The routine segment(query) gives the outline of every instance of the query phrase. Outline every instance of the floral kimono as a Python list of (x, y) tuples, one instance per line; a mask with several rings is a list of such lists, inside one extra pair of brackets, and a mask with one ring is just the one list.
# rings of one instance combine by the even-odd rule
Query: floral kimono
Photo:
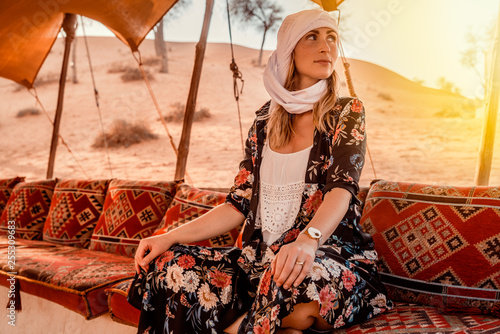
[[(239, 333), (273, 333), (280, 327), (282, 319), (292, 312), (296, 304), (318, 301), (320, 316), (335, 328), (347, 327), (364, 321), (390, 308), (393, 304), (386, 299), (385, 289), (379, 280), (376, 268), (377, 255), (370, 235), (362, 231), (360, 224), (359, 202), (356, 197), (359, 179), (363, 165), (366, 145), (364, 108), (359, 100), (351, 98), (340, 98), (330, 114), (336, 126), (327, 132), (314, 131), (314, 144), (310, 152), (300, 210), (293, 226), (270, 245), (264, 243), (260, 227), (256, 227), (256, 215), (259, 202), (259, 174), (263, 148), (266, 137), (266, 121), (260, 117), (268, 113), (269, 102), (259, 110), (246, 142), (246, 157), (240, 164), (240, 170), (225, 202), (246, 216), (242, 238), (242, 248), (207, 248), (196, 246), (176, 245), (156, 259), (140, 284), (144, 293), (142, 309), (138, 333), (221, 333), (242, 314), (248, 312), (239, 328)], [(270, 264), (281, 247), (285, 244), (293, 242), (314, 216), (326, 193), (336, 187), (343, 187), (352, 193), (348, 210), (335, 231), (317, 251), (315, 261), (310, 272), (299, 286), (285, 289), (276, 285), (270, 273)]]

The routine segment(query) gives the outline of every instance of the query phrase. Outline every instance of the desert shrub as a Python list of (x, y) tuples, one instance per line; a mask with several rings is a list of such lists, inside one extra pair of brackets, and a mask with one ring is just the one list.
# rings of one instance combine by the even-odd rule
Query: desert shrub
[(139, 123), (131, 124), (124, 120), (115, 120), (111, 126), (110, 131), (99, 135), (95, 140), (92, 146), (94, 148), (101, 148), (105, 147), (105, 143), (104, 139), (106, 139), (108, 147), (128, 147), (131, 145), (136, 144), (141, 142), (158, 138), (158, 135), (154, 134), (150, 130), (145, 124)]
[[(128, 62), (119, 61), (111, 64), (111, 65), (108, 69), (107, 73), (125, 73), (129, 71), (132, 71), (137, 72), (138, 76), (139, 74), (140, 79), (142, 79), (142, 75), (141, 75), (139, 70), (135, 67), (133, 67), (137, 65), (132, 65)], [(144, 66), (156, 66), (160, 64), (160, 60), (159, 58), (154, 56), (149, 56), (151, 57), (146, 57), (142, 58), (142, 62)], [(133, 79), (136, 80), (140, 80), (138, 79)]]
[[(171, 104), (172, 110), (168, 115), (164, 116), (164, 120), (168, 122), (183, 122), (184, 118), (185, 106), (186, 105), (179, 102)], [(195, 112), (193, 118), (193, 122), (198, 122), (211, 117), (210, 112), (208, 108), (202, 108)]]
[(208, 108), (202, 108), (194, 113), (194, 121), (202, 121), (211, 117), (211, 116), (210, 112)]
[(468, 101), (459, 102), (455, 103), (451, 103), (443, 106), (442, 110), (433, 115), (437, 117), (448, 118), (471, 118), (475, 117), (476, 110), (480, 104), (476, 101), (470, 100)]
[(172, 103), (171, 106), (172, 110), (167, 115), (163, 117), (165, 121), (170, 122), (182, 122), (184, 117), (184, 115), (185, 105), (179, 102), (175, 102), (177, 103)]
[[(134, 81), (143, 79), (143, 77), (139, 68), (133, 67), (127, 67), (124, 73), (121, 75), (121, 79), (125, 82)], [(154, 78), (152, 74), (146, 69), (144, 69), (146, 76), (150, 81), (154, 80)]]
[(380, 92), (378, 95), (378, 97), (384, 100), (389, 101), (393, 101), (393, 100), (392, 96), (387, 93)]
[(423, 86), (425, 82), (424, 80), (420, 79), (415, 77), (415, 78), (412, 79), (413, 82), (419, 85)]
[(149, 56), (151, 57), (146, 57), (142, 58), (142, 62), (144, 66), (156, 66), (160, 64), (160, 58), (155, 56)]
[(60, 77), (58, 74), (54, 73), (50, 73), (45, 75), (39, 76), (35, 79), (34, 86), (39, 87), (50, 84), (57, 83), (59, 82), (60, 78)]
[(130, 66), (131, 65), (126, 65), (125, 63), (121, 62), (116, 62), (112, 63), (110, 68), (108, 69), (108, 73), (122, 73), (126, 71)]
[(458, 110), (454, 107), (450, 107), (446, 106), (441, 109), (441, 111), (434, 113), (434, 116), (438, 117), (447, 118), (457, 118), (461, 117), (461, 114), (459, 110)]
[[(49, 74), (41, 75), (37, 76), (34, 82), (33, 86), (37, 88), (47, 85), (52, 84), (58, 83), (60, 79), (59, 75), (54, 73), (47, 73)], [(14, 92), (18, 92), (22, 90), (26, 90), (26, 86), (19, 84), (14, 88)], [(68, 77), (67, 80), (71, 80)]]
[(34, 107), (30, 107), (32, 108), (26, 108), (19, 110), (15, 117), (17, 117), (19, 118), (27, 116), (39, 115), (40, 114), (40, 110)]

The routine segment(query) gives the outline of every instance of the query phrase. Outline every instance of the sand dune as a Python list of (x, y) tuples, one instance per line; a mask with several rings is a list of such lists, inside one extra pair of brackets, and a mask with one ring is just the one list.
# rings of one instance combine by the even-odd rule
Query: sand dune
[[(366, 106), (369, 147), (377, 178), (438, 184), (473, 185), (483, 119), (475, 116), (473, 102), (460, 96), (421, 86), (389, 70), (364, 61), (351, 60), (351, 70), (357, 94)], [(143, 81), (123, 82), (119, 73), (108, 73), (110, 69), (122, 66), (137, 66), (129, 50), (117, 38), (91, 37), (89, 43), (97, 87), (99, 91), (103, 125), (106, 130), (117, 119), (145, 122), (160, 138), (128, 147), (109, 150), (112, 172), (108, 168), (105, 149), (92, 149), (91, 144), (101, 131), (83, 39), (78, 38), (76, 66), (79, 84), (67, 83), (61, 129), (61, 133), (77, 160), (60, 144), (58, 150), (54, 176), (61, 178), (85, 178), (170, 179), (174, 178), (176, 157)], [(208, 44), (196, 109), (207, 108), (212, 115), (210, 119), (194, 123), (187, 169), (190, 178), (197, 187), (229, 187), (236, 172), (242, 155), (237, 109), (233, 96), (232, 75), (229, 69), (231, 57), (229, 44)], [(36, 106), (35, 98), (16, 84), (0, 78), (2, 152), (0, 159), (0, 178), (23, 175), (29, 180), (45, 179), (52, 129), (51, 124), (45, 115), (16, 117), (19, 110)], [(157, 66), (146, 67), (155, 77), (151, 83), (163, 113), (168, 113), (176, 102), (185, 103), (188, 93), (194, 57), (195, 43), (168, 43), (170, 73), (159, 74)], [(263, 68), (252, 65), (258, 55), (258, 50), (235, 46), (235, 56), (245, 82), (240, 104), (243, 129), (245, 134), (253, 119), (254, 112), (269, 98), (262, 84)], [(62, 57), (63, 43), (58, 39), (39, 75), (39, 79), (57, 78)], [(58, 82), (54, 82), (37, 87), (37, 93), (49, 115), (53, 117), (56, 104)], [(496, 145), (490, 184), (500, 184), (500, 145)], [(149, 59), (155, 55), (153, 41), (145, 41), (141, 46), (142, 59)], [(376, 175), (368, 159), (361, 180), (361, 185), (367, 185)], [(169, 123), (168, 128), (177, 143), (181, 137), (182, 123)], [(344, 83), (341, 87), (342, 95), (348, 95)], [(500, 141), (500, 124), (497, 128), (497, 142)]]

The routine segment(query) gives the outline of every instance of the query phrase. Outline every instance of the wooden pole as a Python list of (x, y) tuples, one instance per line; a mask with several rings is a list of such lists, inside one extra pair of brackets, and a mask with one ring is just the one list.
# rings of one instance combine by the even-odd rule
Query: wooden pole
[(208, 33), (209, 28), (214, 4), (214, 0), (207, 0), (203, 25), (200, 39), (196, 46), (195, 62), (194, 64), (190, 88), (187, 100), (184, 118), (182, 134), (179, 145), (178, 152), (175, 176), (175, 180), (179, 180), (184, 178), (189, 150), (191, 129), (196, 105), (196, 101), (202, 69)]
[(56, 110), (56, 114), (54, 120), (53, 131), (47, 173), (47, 179), (51, 179), (53, 177), (53, 173), (57, 146), (59, 138), (59, 130), (62, 112), (65, 86), (70, 53), (71, 49), (71, 44), (75, 37), (76, 23), (76, 14), (65, 14), (65, 17), (62, 26), (66, 34), (65, 45), (62, 68), (60, 76), (58, 98)]
[(497, 114), (499, 109), (500, 89), (500, 7), (499, 10), (499, 14), (497, 19), (495, 37), (492, 58), (491, 74), (486, 97), (487, 101), (485, 108), (485, 117), (479, 153), (479, 157), (477, 167), (475, 181), (476, 185), (480, 186), (484, 186), (488, 185), (491, 168), (494, 146), (497, 118)]

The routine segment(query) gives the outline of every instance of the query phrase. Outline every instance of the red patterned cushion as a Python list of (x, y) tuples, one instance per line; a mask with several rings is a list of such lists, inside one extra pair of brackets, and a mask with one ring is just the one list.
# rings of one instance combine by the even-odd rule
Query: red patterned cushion
[(382, 180), (372, 186), (367, 197), (361, 221), (365, 230), (373, 235), (375, 247), (379, 254), (379, 266), (383, 280), (387, 286), (390, 298), (401, 301), (416, 302), (439, 307), (443, 310), (464, 310), (468, 312), (475, 308), (478, 312), (488, 313), (491, 308), (500, 303), (500, 187), (460, 187), (438, 186), (398, 182), (390, 182)]
[(87, 319), (92, 319), (108, 311), (107, 296), (106, 289), (118, 282), (133, 277), (135, 272), (133, 259), (128, 257), (69, 246), (54, 244), (44, 241), (22, 240), (16, 240), (16, 255), (15, 268), (11, 267), (13, 261), (8, 261), (5, 237), (0, 239), (0, 284), (6, 286), (11, 283), (6, 279), (12, 276), (11, 272), (16, 272), (15, 278), (20, 282), (19, 291), (40, 297), (59, 304), (82, 315)]
[(8, 229), (8, 221), (15, 221), (15, 231), (16, 238), (33, 239), (41, 239), (43, 227), (48, 214), (55, 185), (58, 180), (42, 180), (44, 181), (26, 182), (21, 182), (16, 184), (9, 199), (0, 219), (0, 231), (5, 235)]
[(500, 319), (483, 315), (472, 315), (468, 314), (452, 315), (443, 314), (437, 309), (433, 307), (402, 303), (396, 303), (396, 307), (367, 321), (349, 328), (331, 331), (332, 333), (339, 334), (399, 334), (403, 333), (420, 334), (463, 334), (480, 333), (487, 334), (500, 333)]
[(177, 182), (112, 180), (107, 193), (102, 214), (94, 230), (89, 248), (93, 250), (99, 250), (133, 257), (140, 239), (150, 236), (158, 226), (172, 200)]
[[(154, 234), (156, 235), (165, 233), (198, 217), (204, 214), (216, 206), (225, 202), (226, 194), (219, 192), (207, 190), (201, 190), (186, 184), (181, 184), (177, 189), (174, 200)], [(239, 233), (239, 229), (234, 229), (224, 234), (207, 240), (193, 243), (197, 245), (215, 247), (230, 247), (234, 246)]]
[(140, 310), (137, 309), (130, 304), (127, 299), (128, 291), (133, 280), (134, 279), (130, 279), (115, 284), (111, 287), (106, 290), (108, 297), (108, 307), (111, 313), (111, 318), (116, 321), (122, 323), (137, 327), (139, 322), (140, 314)]
[(86, 248), (89, 245), (91, 236), (102, 211), (106, 193), (110, 180), (61, 180), (56, 185), (49, 212), (43, 231), (43, 239), (50, 242)]
[(26, 177), (14, 177), (16, 178), (6, 179), (0, 179), (0, 215), (1, 215), (5, 207), (10, 196), (15, 185), (20, 182), (24, 182), (25, 178)]

